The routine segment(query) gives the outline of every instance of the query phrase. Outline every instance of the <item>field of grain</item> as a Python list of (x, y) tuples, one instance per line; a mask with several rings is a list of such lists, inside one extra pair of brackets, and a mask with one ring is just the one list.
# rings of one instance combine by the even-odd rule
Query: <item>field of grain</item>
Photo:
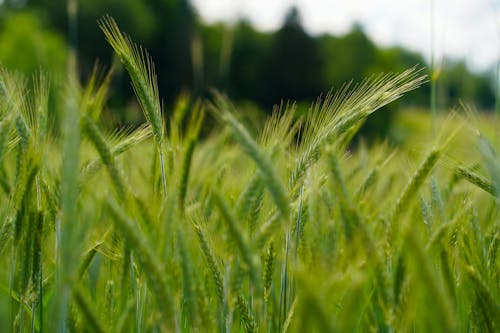
[[(0, 73), (0, 332), (498, 332), (500, 328), (500, 203), (499, 122), (492, 116), (479, 115), (466, 106), (435, 118), (416, 112), (399, 113), (394, 131), (406, 143), (399, 147), (385, 142), (350, 144), (361, 125), (375, 111), (425, 83), (426, 77), (417, 69), (375, 77), (328, 94), (313, 104), (304, 117), (296, 117), (293, 104), (276, 110), (256, 136), (244, 127), (237, 108), (225, 96), (215, 93), (213, 99), (191, 105), (181, 98), (165, 121), (151, 58), (123, 34), (110, 17), (99, 22), (105, 35), (127, 71), (145, 117), (145, 125), (131, 130), (108, 130), (100, 114), (106, 106), (109, 80), (97, 75), (83, 85), (70, 79), (61, 93), (66, 102), (60, 128), (54, 128), (48, 120), (49, 77), (37, 73), (31, 81), (3, 69)], [(200, 135), (205, 120), (217, 123), (210, 134)]]

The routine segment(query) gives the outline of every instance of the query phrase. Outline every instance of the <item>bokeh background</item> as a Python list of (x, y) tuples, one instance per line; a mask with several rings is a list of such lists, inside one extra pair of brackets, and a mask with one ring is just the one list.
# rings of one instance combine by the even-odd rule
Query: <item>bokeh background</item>
[[(148, 49), (156, 64), (160, 91), (167, 115), (180, 95), (191, 98), (210, 97), (212, 88), (223, 92), (250, 114), (270, 113), (273, 105), (292, 100), (304, 109), (321, 94), (348, 81), (358, 82), (365, 77), (389, 71), (400, 71), (417, 65), (427, 72), (435, 85), (436, 109), (447, 110), (465, 102), (485, 112), (495, 111), (499, 33), (495, 2), (483, 0), (453, 1), (442, 0), (416, 1), (379, 0), (375, 1), (305, 1), (147, 0), (0, 0), (0, 62), (5, 66), (29, 75), (41, 68), (50, 73), (55, 91), (57, 84), (64, 84), (70, 54), (76, 54), (79, 77), (85, 82), (96, 63), (108, 70), (115, 61), (110, 48), (98, 26), (97, 20), (107, 14), (115, 18), (122, 30)], [(117, 65), (113, 79), (108, 118), (114, 123), (134, 125), (142, 121), (126, 73)], [(362, 132), (369, 137), (384, 137), (388, 132), (395, 110), (403, 108), (429, 110), (431, 87), (427, 84), (369, 120)]]

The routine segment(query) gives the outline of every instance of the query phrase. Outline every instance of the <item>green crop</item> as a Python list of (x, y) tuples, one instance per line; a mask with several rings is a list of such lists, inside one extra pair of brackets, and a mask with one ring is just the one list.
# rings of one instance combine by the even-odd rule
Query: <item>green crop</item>
[[(162, 110), (153, 63), (147, 52), (124, 35), (109, 16), (99, 22), (104, 34), (128, 73), (146, 122), (134, 130), (110, 130), (103, 117), (112, 72), (100, 79), (96, 70), (85, 85), (70, 78), (60, 96), (65, 100), (60, 128), (50, 121), (49, 93), (51, 84), (47, 74), (34, 75), (32, 86), (25, 78), (1, 68), (0, 74), (0, 331), (4, 332), (498, 332), (500, 328), (500, 247), (499, 164), (498, 146), (473, 129), (470, 118), (435, 119), (436, 136), (431, 141), (420, 138), (418, 147), (377, 144), (355, 148), (350, 141), (370, 114), (426, 82), (415, 67), (399, 74), (381, 75), (327, 94), (299, 118), (293, 103), (276, 109), (257, 135), (245, 127), (237, 108), (223, 95), (216, 92), (211, 100), (189, 103), (183, 95), (171, 113)], [(206, 111), (217, 123), (212, 133), (201, 132)], [(477, 126), (499, 126), (486, 120)]]

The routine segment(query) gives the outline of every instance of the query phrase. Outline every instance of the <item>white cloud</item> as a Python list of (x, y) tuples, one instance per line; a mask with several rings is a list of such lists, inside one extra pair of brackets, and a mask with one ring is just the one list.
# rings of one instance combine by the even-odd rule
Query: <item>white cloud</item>
[[(431, 37), (434, 36), (434, 53), (438, 61), (444, 57), (463, 58), (475, 69), (484, 70), (491, 68), (498, 59), (500, 52), (500, 0), (434, 0), (435, 30), (431, 35), (431, 0), (260, 0), (193, 0), (193, 3), (203, 18), (210, 22), (222, 20), (232, 22), (241, 17), (248, 17), (260, 30), (276, 30), (281, 24), (287, 9), (294, 4), (298, 6), (301, 12), (305, 28), (311, 33), (316, 34), (327, 32), (335, 34), (346, 33), (355, 21), (363, 24), (367, 33), (381, 46), (400, 45), (422, 53), (426, 58), (430, 59)], [(499, 10), (494, 11), (495, 5)]]

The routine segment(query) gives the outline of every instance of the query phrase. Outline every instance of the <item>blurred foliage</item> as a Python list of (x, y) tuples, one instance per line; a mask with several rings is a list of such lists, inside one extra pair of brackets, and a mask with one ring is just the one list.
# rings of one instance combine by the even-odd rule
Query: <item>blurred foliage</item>
[[(242, 20), (233, 25), (202, 23), (188, 0), (152, 0), (148, 1), (126, 0), (79, 0), (77, 20), (79, 69), (83, 78), (89, 76), (96, 61), (109, 67), (113, 63), (112, 52), (105, 42), (96, 21), (107, 13), (114, 17), (123, 30), (147, 49), (156, 63), (160, 92), (168, 113), (179, 93), (189, 92), (193, 98), (210, 96), (211, 89), (215, 88), (226, 93), (237, 102), (251, 101), (269, 113), (274, 104), (289, 100), (309, 101), (332, 88), (340, 88), (346, 81), (358, 82), (361, 78), (384, 72), (399, 71), (415, 66), (425, 67), (426, 63), (421, 55), (400, 47), (380, 48), (364, 33), (362, 25), (356, 23), (349, 32), (340, 36), (327, 35), (311, 36), (302, 27), (299, 11), (293, 6), (285, 16), (282, 27), (275, 32), (256, 31), (248, 21)], [(0, 9), (3, 20), (0, 35), (0, 58), (7, 67), (29, 72), (41, 65), (53, 73), (62, 71), (66, 48), (63, 43), (68, 33), (67, 0), (6, 0)], [(481, 109), (492, 110), (494, 106), (493, 80), (491, 73), (473, 74), (463, 62), (446, 60), (434, 75), (437, 79), (438, 105), (442, 109), (455, 106), (462, 101), (475, 104)], [(115, 108), (124, 110), (134, 95), (122, 68), (115, 73), (110, 104)], [(390, 108), (369, 119), (363, 130), (370, 137), (387, 134), (394, 111), (403, 105), (391, 104)], [(407, 96), (404, 106), (428, 107), (430, 90), (427, 85)], [(129, 113), (114, 116), (123, 122), (134, 122)]]
[(40, 21), (34, 13), (24, 12), (17, 15), (8, 15), (4, 16), (1, 24), (0, 35), (0, 60), (3, 65), (29, 75), (42, 68), (56, 76), (62, 75), (65, 72), (67, 49), (64, 38), (56, 32), (44, 29)]

